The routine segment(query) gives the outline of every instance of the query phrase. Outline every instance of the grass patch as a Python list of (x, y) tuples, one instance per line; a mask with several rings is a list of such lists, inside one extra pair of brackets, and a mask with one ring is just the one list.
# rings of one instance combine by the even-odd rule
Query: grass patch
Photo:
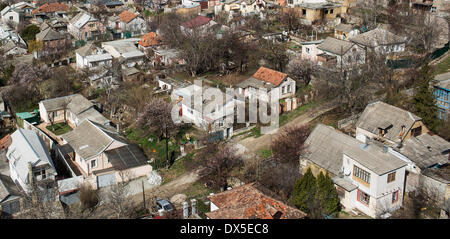
[(273, 155), (273, 151), (270, 149), (261, 149), (259, 153), (260, 153), (260, 155), (264, 158), (268, 158), (272, 156)]
[(308, 109), (313, 107), (317, 104), (315, 102), (311, 102), (311, 103), (306, 104), (299, 107), (292, 111), (286, 112), (281, 115), (279, 119), (279, 125), (282, 126), (284, 125), (294, 118), (295, 118), (302, 114)]
[(69, 124), (62, 122), (61, 123), (57, 123), (52, 126), (52, 125), (47, 126), (46, 128), (50, 131), (56, 135), (61, 135), (71, 131), (73, 129), (67, 125)]
[(443, 61), (436, 65), (436, 71), (435, 73), (436, 75), (441, 74), (448, 72), (450, 72), (450, 56), (447, 56)]
[[(158, 142), (158, 138), (152, 134), (147, 135), (141, 130), (133, 128), (127, 128), (124, 133), (125, 137), (132, 141), (132, 142), (138, 144), (142, 148), (149, 159), (154, 157), (155, 163), (151, 166), (156, 166), (156, 168), (159, 168), (160, 164), (164, 164), (166, 161), (166, 150), (165, 145), (166, 143), (164, 139)], [(171, 152), (175, 152), (175, 154), (179, 153), (179, 147), (178, 143), (173, 141), (174, 140), (169, 140), (169, 147), (168, 145), (169, 157), (170, 157)]]

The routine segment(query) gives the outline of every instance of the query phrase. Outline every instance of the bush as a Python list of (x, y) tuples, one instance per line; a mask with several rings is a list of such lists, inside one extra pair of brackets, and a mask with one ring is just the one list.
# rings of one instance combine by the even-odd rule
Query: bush
[(94, 191), (91, 185), (87, 183), (83, 183), (80, 188), (79, 192), (79, 198), (82, 205), (83, 210), (92, 208), (97, 205), (98, 201), (97, 191), (96, 193), (95, 189)]

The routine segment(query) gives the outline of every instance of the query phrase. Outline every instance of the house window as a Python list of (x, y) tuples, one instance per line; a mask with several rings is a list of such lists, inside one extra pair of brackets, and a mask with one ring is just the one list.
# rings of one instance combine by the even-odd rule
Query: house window
[(370, 173), (360, 168), (355, 165), (354, 167), (353, 174), (356, 177), (362, 180), (367, 183), (370, 183)]
[(282, 92), (284, 95), (285, 91), (285, 86), (283, 86), (282, 88)]
[(328, 14), (328, 10), (325, 10), (325, 14)]
[(387, 183), (389, 183), (393, 181), (395, 181), (395, 177), (396, 173), (394, 172), (389, 174), (388, 173)]
[(291, 92), (291, 85), (288, 85), (287, 88), (287, 92)]
[(41, 169), (41, 170), (34, 172), (35, 179), (36, 178), (39, 180), (45, 179), (46, 177), (46, 173), (45, 169)]
[(306, 15), (306, 9), (302, 9), (302, 14), (305, 15)]
[(394, 192), (393, 191), (392, 198), (392, 203), (394, 203), (398, 201), (399, 197), (399, 191), (398, 190)]
[(304, 48), (306, 49), (306, 53), (309, 53), (310, 51), (310, 49), (308, 48)]
[(96, 160), (92, 160), (91, 163), (91, 168), (96, 168), (97, 166)]
[(370, 196), (362, 191), (361, 192), (358, 188), (357, 199), (358, 201), (366, 205), (369, 205), (370, 197)]
[(333, 14), (333, 11), (335, 10), (331, 9), (330, 12), (330, 14)]
[(422, 131), (422, 127), (420, 125), (419, 127), (414, 128), (411, 130), (411, 134), (414, 138), (415, 137), (420, 135)]
[(13, 20), (13, 16), (11, 16), (10, 15), (9, 20)]

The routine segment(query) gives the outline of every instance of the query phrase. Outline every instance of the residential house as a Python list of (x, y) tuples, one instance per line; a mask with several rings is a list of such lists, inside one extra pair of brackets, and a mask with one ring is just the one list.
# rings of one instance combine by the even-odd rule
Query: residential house
[(215, 13), (217, 15), (220, 11), (224, 11), (229, 14), (231, 20), (233, 16), (238, 15), (245, 16), (254, 15), (258, 15), (263, 16), (262, 13), (265, 9), (266, 3), (266, 1), (262, 0), (229, 0), (222, 2), (222, 4), (214, 7)]
[(377, 139), (390, 145), (398, 145), (410, 138), (429, 132), (428, 128), (424, 124), (420, 117), (407, 111), (380, 101), (378, 101), (367, 105), (356, 124), (356, 138), (364, 143), (368, 139)]
[(435, 76), (435, 81), (436, 81), (433, 86), (434, 87), (434, 91), (433, 93), (436, 99), (436, 104), (438, 108), (438, 118), (442, 120), (449, 120), (450, 110), (450, 72), (449, 72)]
[(180, 27), (183, 32), (188, 33), (192, 33), (192, 31), (197, 30), (195, 31), (205, 32), (211, 29), (212, 25), (213, 26), (218, 24), (210, 18), (204, 16), (198, 15), (196, 17), (190, 20), (183, 23), (182, 23)]
[(68, 31), (75, 39), (87, 41), (88, 40), (98, 40), (100, 36), (106, 33), (106, 27), (97, 19), (92, 16), (88, 13), (84, 12), (81, 12), (78, 14), (69, 21), (69, 25), (67, 27)]
[(113, 29), (116, 34), (120, 33), (122, 38), (128, 38), (144, 34), (146, 31), (147, 26), (145, 20), (138, 16), (138, 15), (127, 10), (125, 10), (118, 15), (111, 17), (109, 20), (109, 28)]
[(165, 13), (173, 12), (179, 15), (186, 16), (188, 16), (197, 15), (201, 13), (201, 5), (198, 3), (192, 3), (194, 4), (187, 5), (183, 5), (183, 4), (175, 6), (176, 7), (172, 8), (165, 7), (164, 10)]
[(0, 174), (0, 218), (9, 218), (13, 216), (21, 211), (21, 202), (22, 194), (19, 188), (13, 181), (10, 177), (6, 175)]
[(26, 17), (31, 16), (31, 12), (36, 8), (34, 6), (26, 2), (19, 2), (8, 6), (7, 6), (0, 12), (0, 16), (3, 23), (6, 23), (10, 21), (14, 23), (16, 26), (20, 23), (24, 21)]
[(266, 89), (268, 93), (273, 89), (278, 88), (279, 92), (279, 99), (283, 99), (295, 96), (296, 88), (296, 82), (291, 78), (287, 74), (280, 72), (264, 67), (260, 67), (251, 77), (243, 81), (236, 85), (239, 90), (239, 94), (243, 95), (250, 98), (257, 97), (258, 99), (257, 93), (262, 88)]
[(143, 65), (145, 55), (137, 47), (137, 45), (140, 40), (139, 38), (130, 38), (126, 39), (106, 42), (102, 42), (102, 48), (109, 53), (112, 57), (117, 59), (123, 63), (123, 67), (133, 67), (137, 65)]
[[(234, 108), (237, 101), (234, 97), (223, 93), (217, 88), (212, 88), (205, 86), (202, 87), (196, 84), (192, 84), (186, 87), (175, 89), (174, 94), (178, 97), (177, 104), (179, 108), (179, 117), (185, 122), (193, 123), (198, 127), (210, 133), (217, 134), (220, 139), (227, 139), (231, 137), (233, 133), (233, 124), (230, 120), (234, 119)], [(206, 89), (211, 90), (215, 90), (215, 97), (221, 97), (222, 102), (218, 104), (216, 103), (219, 98), (209, 99), (204, 99), (205, 95)], [(197, 108), (194, 104), (196, 95), (200, 97), (201, 109)]]
[(152, 167), (147, 162), (147, 158), (138, 146), (131, 144), (113, 128), (95, 123), (87, 118), (79, 124), (74, 130), (61, 136), (65, 143), (69, 145), (73, 150), (70, 159), (82, 173), (84, 180), (92, 184), (93, 188), (100, 188), (115, 184), (119, 182), (139, 177), (144, 176), (152, 171)]
[(52, 52), (58, 50), (64, 50), (71, 42), (66, 36), (65, 34), (59, 32), (54, 30), (50, 27), (48, 27), (48, 28), (36, 34), (36, 41), (38, 41), (42, 42), (42, 48), (34, 52), (35, 56), (35, 58), (39, 58), (46, 55), (47, 53)]
[(69, 6), (67, 4), (63, 3), (53, 2), (55, 3), (46, 3), (33, 10), (32, 13), (33, 14), (35, 18), (46, 19), (48, 19), (54, 17), (58, 17), (67, 18), (67, 11), (69, 10)]
[(300, 157), (300, 167), (302, 172), (305, 172), (309, 167), (316, 176), (320, 172), (329, 173), (335, 185), (342, 205), (345, 211), (352, 211), (357, 210), (365, 214), (375, 218), (380, 217), (401, 207), (403, 202), (405, 175), (407, 163), (399, 158), (385, 147), (369, 142), (363, 143), (352, 137), (343, 133), (339, 132), (332, 127), (321, 124), (318, 124), (311, 133), (305, 142), (306, 149), (306, 153)]
[(411, 8), (415, 10), (416, 12), (421, 11), (430, 12), (438, 14), (445, 12), (450, 10), (450, 2), (447, 0), (411, 0), (410, 3)]
[(256, 183), (250, 183), (233, 188), (220, 193), (208, 196), (210, 203), (210, 211), (205, 214), (210, 219), (304, 219), (307, 215), (307, 214), (270, 196), (266, 195), (265, 193), (258, 189)]
[(186, 79), (185, 81), (167, 76), (166, 75), (162, 75), (160, 76), (156, 76), (156, 78), (158, 82), (158, 86), (161, 90), (165, 90), (169, 92), (173, 92), (172, 91), (180, 88), (184, 88), (190, 85), (190, 84)]
[(159, 65), (164, 66), (177, 65), (181, 65), (185, 64), (185, 60), (180, 57), (180, 53), (178, 50), (174, 49), (159, 49), (154, 51), (154, 58), (152, 61), (152, 65), (154, 66)]
[(79, 94), (72, 95), (61, 97), (44, 100), (39, 103), (39, 110), (40, 116), (43, 121), (48, 124), (52, 122), (60, 122), (64, 120), (64, 111), (66, 114), (66, 119), (71, 126), (75, 127), (77, 126), (86, 119), (88, 119), (101, 125), (109, 125), (110, 121), (106, 118), (100, 113), (96, 110), (94, 104), (87, 99), (83, 96)]
[(324, 40), (317, 40), (315, 41), (301, 42), (302, 47), (301, 56), (302, 59), (306, 59), (315, 62), (317, 62), (317, 55), (321, 54), (322, 52), (319, 50), (317, 48), (319, 44), (323, 43)]
[(0, 43), (2, 46), (0, 47), (5, 55), (19, 55), (26, 54), (28, 50), (28, 47), (26, 43), (21, 37), (20, 35), (10, 29), (9, 28), (8, 26), (4, 25), (0, 25)]
[(368, 105), (361, 115), (356, 124), (356, 138), (362, 142), (366, 142), (370, 139), (377, 142), (381, 142), (388, 147), (388, 151), (394, 154), (408, 164), (406, 168), (407, 172), (406, 175), (405, 192), (412, 192), (417, 190), (428, 193), (428, 197), (435, 200), (442, 207), (449, 198), (450, 187), (448, 183), (448, 171), (450, 164), (450, 143), (438, 136), (430, 132), (423, 122), (421, 118), (407, 111), (391, 105), (381, 102), (376, 102)]
[(26, 193), (33, 191), (33, 185), (36, 185), (40, 189), (47, 189), (52, 188), (55, 178), (57, 174), (54, 165), (47, 147), (44, 141), (35, 131), (19, 128), (11, 135), (12, 143), (8, 149), (6, 155), (9, 161), (10, 171), (11, 177), (15, 184), (21, 187)]
[(18, 42), (12, 41), (8, 41), (8, 43), (0, 47), (0, 49), (3, 53), (5, 55), (14, 55), (12, 56), (19, 55), (23, 55), (27, 53), (28, 52), (27, 45), (24, 45)]
[(11, 22), (12, 23), (16, 26), (21, 22), (22, 22), (21, 16), (21, 12), (9, 6), (6, 6), (0, 13), (2, 22), (5, 23)]
[(362, 33), (353, 37), (349, 38), (349, 41), (355, 43), (364, 48), (366, 55), (366, 60), (368, 54), (380, 54), (387, 55), (396, 54), (405, 51), (406, 43), (406, 39), (402, 37), (396, 35), (392, 33), (387, 30), (380, 28), (376, 28), (376, 29)]
[(86, 68), (94, 68), (100, 66), (111, 66), (112, 64), (112, 56), (101, 48), (97, 47), (92, 43), (89, 43), (84, 46), (76, 50), (76, 56), (77, 68), (81, 69)]
[(331, 37), (327, 37), (322, 43), (317, 46), (317, 49), (323, 53), (317, 55), (318, 64), (320, 65), (330, 63), (330, 59), (336, 63), (334, 64), (338, 67), (350, 68), (353, 66), (365, 63), (365, 52), (363, 48), (356, 44), (351, 42), (337, 39)]
[[(112, 9), (118, 8), (124, 5), (120, 0), (101, 0), (102, 2), (107, 8)], [(94, 0), (87, 0), (85, 5), (87, 9), (93, 8), (95, 6), (91, 6), (91, 2)]]
[(342, 24), (337, 25), (334, 30), (334, 38), (342, 40), (346, 40), (359, 34), (359, 30), (355, 28), (350, 24), (346, 24), (340, 23)]
[(336, 21), (336, 25), (340, 23), (340, 18), (338, 17), (341, 13), (342, 5), (337, 3), (335, 3), (325, 0), (287, 0), (287, 6), (292, 7), (299, 12), (300, 17), (302, 23), (311, 25), (317, 22), (326, 21), (330, 23)]
[(142, 51), (144, 52), (144, 53), (147, 57), (151, 57), (153, 54), (153, 50), (154, 50), (159, 46), (162, 44), (161, 41), (160, 37), (154, 32), (151, 32), (144, 35), (139, 42), (138, 48)]

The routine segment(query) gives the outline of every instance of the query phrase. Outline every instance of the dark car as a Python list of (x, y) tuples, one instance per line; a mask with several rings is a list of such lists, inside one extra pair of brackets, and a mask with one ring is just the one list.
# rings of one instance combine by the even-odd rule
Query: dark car
[(158, 210), (164, 209), (162, 210), (167, 211), (169, 212), (173, 210), (174, 208), (172, 204), (168, 201), (163, 199), (158, 198), (156, 201), (156, 206)]

